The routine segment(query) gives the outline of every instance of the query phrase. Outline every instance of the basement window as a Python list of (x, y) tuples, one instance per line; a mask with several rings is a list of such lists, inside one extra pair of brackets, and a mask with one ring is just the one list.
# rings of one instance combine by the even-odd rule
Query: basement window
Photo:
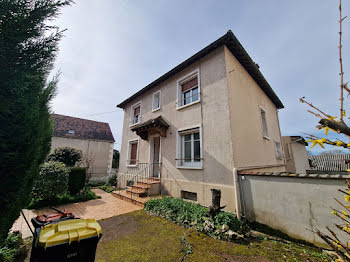
[(186, 191), (181, 190), (181, 198), (184, 199), (193, 201), (197, 201), (197, 193)]
[(73, 130), (68, 130), (68, 134), (75, 134), (75, 131)]

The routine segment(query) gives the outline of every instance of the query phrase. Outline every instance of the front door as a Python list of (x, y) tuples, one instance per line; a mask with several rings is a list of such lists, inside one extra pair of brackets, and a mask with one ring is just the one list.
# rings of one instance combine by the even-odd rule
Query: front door
[(159, 172), (160, 156), (160, 137), (154, 137), (153, 140), (153, 171), (152, 175), (153, 177), (157, 177), (159, 176)]

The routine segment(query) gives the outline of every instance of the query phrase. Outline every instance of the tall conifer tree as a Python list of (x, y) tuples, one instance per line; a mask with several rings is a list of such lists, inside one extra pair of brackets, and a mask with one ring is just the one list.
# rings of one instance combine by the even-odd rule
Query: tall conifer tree
[(51, 25), (53, 19), (58, 16), (61, 8), (71, 4), (72, 0), (0, 0), (0, 215), (0, 243), (4, 238), (13, 223), (18, 216), (20, 209), (25, 207), (28, 203), (33, 180), (38, 172), (39, 166), (43, 161), (49, 151), (52, 132), (49, 103), (55, 93), (57, 81), (57, 76), (50, 80), (48, 78), (53, 66), (55, 57), (58, 51), (58, 44), (63, 32), (57, 26)]

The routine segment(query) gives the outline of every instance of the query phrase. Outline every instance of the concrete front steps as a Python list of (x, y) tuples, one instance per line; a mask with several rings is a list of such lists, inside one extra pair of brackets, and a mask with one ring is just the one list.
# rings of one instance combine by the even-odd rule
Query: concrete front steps
[(113, 191), (112, 193), (114, 196), (126, 201), (130, 202), (141, 207), (144, 207), (145, 202), (149, 200), (149, 199), (160, 195), (160, 185), (161, 187), (160, 180), (157, 178), (148, 178), (146, 179), (142, 179), (141, 181), (137, 181), (135, 184), (130, 187), (129, 187), (124, 190)]

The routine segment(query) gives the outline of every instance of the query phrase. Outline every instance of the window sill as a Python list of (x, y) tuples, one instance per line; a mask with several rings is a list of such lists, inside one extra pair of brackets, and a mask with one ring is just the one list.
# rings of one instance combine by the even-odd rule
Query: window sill
[(159, 108), (153, 109), (152, 108), (152, 112), (155, 112), (160, 110), (160, 106)]
[(130, 167), (137, 167), (137, 164), (133, 165), (128, 164), (125, 166)]
[(138, 122), (130, 125), (128, 126), (131, 127), (132, 127), (137, 125), (140, 124), (141, 121)]
[(270, 138), (266, 136), (263, 136), (264, 139), (269, 140), (270, 140)]
[(177, 164), (176, 168), (179, 169), (188, 169), (201, 170), (203, 169), (203, 165), (202, 164), (199, 166), (178, 166)]
[(179, 110), (190, 106), (195, 104), (200, 103), (200, 100), (193, 102), (190, 103), (176, 108), (176, 110)]

